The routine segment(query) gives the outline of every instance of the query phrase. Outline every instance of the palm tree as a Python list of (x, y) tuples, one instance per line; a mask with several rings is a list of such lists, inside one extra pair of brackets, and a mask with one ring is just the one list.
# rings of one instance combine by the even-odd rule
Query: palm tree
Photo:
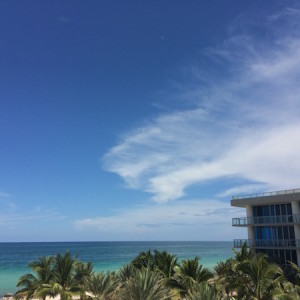
[(77, 262), (76, 266), (75, 267), (75, 279), (80, 282), (81, 281), (85, 280), (85, 278), (87, 278), (93, 274), (94, 272), (93, 268), (93, 264), (90, 262), (85, 263), (81, 262)]
[(124, 285), (129, 279), (135, 275), (135, 272), (138, 270), (132, 265), (134, 264), (130, 264), (128, 265), (122, 266), (124, 267), (120, 269), (117, 275), (119, 283), (120, 283), (121, 287), (124, 286)]
[(212, 273), (206, 268), (203, 268), (203, 266), (199, 264), (199, 259), (200, 258), (196, 257), (194, 259), (190, 259), (184, 260), (181, 262), (180, 269), (180, 273), (191, 278), (195, 281), (199, 283), (205, 281), (206, 281), (212, 277)]
[(202, 283), (194, 285), (192, 289), (188, 291), (188, 299), (191, 300), (219, 300), (220, 298), (217, 293), (216, 287), (208, 284), (206, 282), (202, 282)]
[(100, 273), (91, 275), (86, 281), (86, 292), (88, 292), (92, 294), (92, 298), (96, 300), (109, 300), (115, 291), (118, 284), (117, 277), (112, 273), (108, 272), (105, 274), (101, 272)]
[(234, 258), (236, 262), (243, 262), (243, 261), (252, 259), (255, 255), (253, 248), (250, 248), (248, 252), (247, 248), (247, 244), (245, 242), (240, 250), (241, 251), (237, 251), (237, 250), (233, 248), (233, 253), (234, 251), (235, 256)]
[(237, 291), (239, 285), (239, 281), (238, 279), (240, 275), (235, 271), (234, 266), (236, 261), (234, 259), (230, 258), (223, 262), (219, 262), (214, 268), (215, 273), (213, 282), (215, 283), (220, 298), (225, 299), (230, 299), (235, 291)]
[(91, 262), (84, 263), (82, 262), (77, 262), (76, 266), (75, 267), (75, 274), (74, 278), (76, 281), (81, 290), (80, 297), (80, 299), (84, 299), (86, 296), (85, 291), (86, 293), (85, 288), (86, 280), (87, 280), (94, 274), (93, 265)]
[(150, 249), (146, 252), (141, 252), (138, 256), (133, 259), (132, 264), (135, 268), (140, 270), (143, 268), (150, 268), (152, 271), (154, 268), (154, 257)]
[(23, 288), (16, 293), (15, 297), (25, 297), (29, 299), (39, 294), (44, 300), (46, 296), (39, 292), (43, 289), (43, 284), (49, 284), (52, 279), (54, 275), (53, 272), (53, 263), (54, 259), (51, 255), (50, 257), (39, 257), (37, 261), (30, 262), (28, 265), (36, 274), (36, 276), (30, 274), (26, 274), (20, 277), (18, 281), (17, 286), (18, 287), (22, 286)]
[(203, 266), (199, 264), (199, 259), (197, 256), (193, 259), (182, 260), (180, 265), (175, 267), (175, 273), (173, 278), (167, 280), (167, 284), (169, 287), (178, 289), (182, 297), (188, 294), (189, 290), (191, 290), (195, 284), (200, 284), (198, 283), (205, 282), (212, 278), (213, 274), (207, 268), (203, 268)]
[(169, 278), (173, 276), (175, 272), (174, 269), (178, 264), (177, 263), (177, 257), (178, 256), (169, 254), (167, 251), (162, 251), (162, 252), (155, 250), (154, 253), (154, 263), (156, 267), (156, 269), (160, 271), (163, 275), (165, 278)]
[(153, 271), (149, 268), (142, 268), (141, 270), (137, 270), (134, 276), (129, 279), (125, 284), (123, 288), (119, 292), (118, 299), (131, 300), (162, 300), (170, 298), (170, 290), (165, 286), (163, 277), (160, 272)]
[(293, 276), (295, 280), (294, 280), (297, 285), (300, 285), (300, 270), (299, 266), (291, 261), (289, 261), (289, 263), (292, 269), (291, 270), (293, 274)]
[(18, 281), (16, 286), (18, 287), (22, 287), (22, 289), (18, 290), (15, 294), (15, 298), (20, 299), (28, 299), (26, 300), (33, 298), (34, 295), (38, 289), (40, 285), (38, 279), (33, 275), (28, 273), (20, 277)]
[(72, 258), (68, 250), (64, 255), (57, 253), (55, 260), (55, 263), (53, 280), (48, 284), (43, 285), (43, 289), (40, 292), (40, 294), (46, 294), (52, 296), (60, 295), (60, 300), (69, 300), (74, 295), (80, 295), (82, 292), (82, 287), (76, 279), (75, 276), (75, 268), (78, 263), (76, 255)]
[(293, 285), (291, 282), (285, 281), (281, 283), (272, 290), (272, 299), (275, 300), (299, 300), (300, 298), (300, 287), (296, 285)]
[[(240, 286), (244, 286), (244, 292), (248, 298), (260, 300), (271, 299), (271, 292), (273, 288), (283, 281), (283, 272), (281, 268), (277, 264), (268, 262), (266, 255), (260, 254), (252, 257), (252, 259), (243, 261), (236, 265), (236, 271), (240, 272), (240, 277), (238, 278)], [(241, 289), (238, 293), (239, 297), (242, 297)]]
[(272, 292), (273, 298), (275, 300), (281, 300), (300, 299), (300, 285), (299, 287), (300, 279), (300, 269), (298, 265), (290, 261), (289, 261), (291, 268), (292, 269), (288, 269), (287, 276), (287, 277), (291, 277), (292, 281), (293, 282), (285, 281), (281, 282), (276, 286)]

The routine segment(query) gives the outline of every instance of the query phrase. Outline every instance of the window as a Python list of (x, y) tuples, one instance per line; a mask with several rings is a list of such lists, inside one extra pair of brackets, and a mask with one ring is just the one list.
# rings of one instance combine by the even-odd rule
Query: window
[(282, 240), (283, 238), (282, 227), (278, 227), (277, 230), (278, 236), (278, 240)]
[(275, 216), (275, 206), (274, 205), (270, 205), (270, 210), (271, 216)]
[(285, 204), (281, 204), (281, 215), (286, 215), (287, 214), (286, 211), (286, 205)]
[(291, 240), (295, 240), (294, 226), (289, 226), (289, 230), (290, 238)]
[(263, 207), (261, 206), (257, 206), (257, 216), (263, 216)]
[(270, 216), (270, 214), (269, 205), (264, 205), (263, 208), (263, 212), (264, 216)]
[(292, 208), (290, 203), (288, 203), (287, 206), (287, 213), (288, 215), (292, 215)]
[(252, 210), (253, 208), (253, 217), (257, 217), (257, 207), (255, 206), (253, 206)]
[(276, 215), (279, 216), (281, 215), (280, 210), (280, 205), (276, 204), (278, 205), (275, 205), (275, 207)]
[(288, 228), (289, 227), (285, 226), (283, 228), (283, 235), (285, 240), (289, 240)]

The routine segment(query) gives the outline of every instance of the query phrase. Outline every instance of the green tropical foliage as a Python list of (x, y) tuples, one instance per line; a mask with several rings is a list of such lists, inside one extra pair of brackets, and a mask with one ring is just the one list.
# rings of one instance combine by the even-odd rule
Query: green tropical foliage
[(172, 288), (178, 289), (180, 291), (180, 295), (183, 296), (187, 295), (194, 287), (194, 286), (203, 282), (207, 282), (207, 280), (211, 279), (213, 275), (211, 271), (199, 264), (199, 259), (200, 258), (196, 257), (191, 260), (187, 259), (182, 261), (180, 265), (174, 268), (175, 273), (174, 276), (166, 281), (168, 286)]
[(116, 290), (116, 288), (118, 284), (117, 277), (112, 273), (108, 272), (105, 274), (101, 272), (96, 274), (92, 274), (88, 279), (87, 277), (85, 288), (86, 286), (86, 292), (90, 293), (92, 298), (96, 300), (106, 300), (113, 299), (112, 297)]
[(252, 248), (248, 250), (247, 247), (246, 242), (242, 247), (240, 251), (238, 251), (235, 249), (233, 249), (233, 251), (235, 255), (235, 257), (234, 257), (236, 262), (243, 262), (243, 261), (251, 259), (255, 254), (253, 249)]
[(215, 286), (211, 285), (210, 285), (206, 282), (202, 282), (202, 283), (195, 285), (189, 290), (188, 294), (187, 299), (192, 300), (216, 300), (220, 299), (218, 296), (217, 290)]
[(23, 287), (15, 293), (15, 298), (19, 299), (20, 298), (31, 299), (39, 288), (39, 282), (37, 278), (33, 275), (28, 273), (20, 277), (18, 281), (16, 286), (19, 287)]
[(118, 277), (119, 283), (121, 287), (132, 277), (135, 275), (136, 269), (132, 263), (131, 264), (123, 266), (124, 267), (120, 269), (117, 275)]
[(217, 288), (218, 293), (220, 297), (220, 299), (230, 299), (233, 294), (238, 290), (239, 286), (239, 275), (237, 271), (236, 273), (234, 266), (236, 265), (236, 261), (234, 259), (230, 258), (231, 259), (228, 259), (224, 262), (220, 262), (215, 266), (214, 271), (215, 271), (213, 280)]
[(94, 274), (93, 265), (91, 262), (84, 263), (82, 262), (77, 262), (76, 266), (75, 267), (75, 274), (74, 278), (80, 290), (80, 298), (82, 299), (86, 298), (85, 292), (86, 288), (86, 281), (90, 279), (93, 275)]
[(83, 300), (93, 299), (98, 300), (158, 300), (162, 299), (177, 300), (183, 299), (190, 300), (283, 300), (300, 300), (300, 267), (290, 262), (292, 272), (285, 274), (279, 265), (269, 262), (267, 255), (255, 254), (253, 250), (248, 250), (245, 245), (240, 251), (234, 250), (234, 256), (223, 262), (219, 262), (213, 270), (209, 270), (201, 265), (198, 257), (179, 261), (176, 255), (172, 255), (165, 251), (153, 251), (141, 252), (130, 264), (126, 265), (117, 272), (96, 273), (91, 262), (84, 263), (78, 260), (76, 256), (72, 257), (68, 251), (64, 254), (58, 254), (54, 257), (40, 257), (28, 265), (32, 272), (21, 276), (17, 283), (18, 291), (14, 298), (27, 299), (37, 298), (45, 300), (46, 296), (55, 296), (59, 295), (61, 300), (69, 300), (76, 296)]
[(137, 257), (133, 259), (132, 264), (135, 268), (140, 270), (143, 268), (148, 268), (152, 270), (154, 270), (155, 263), (154, 262), (154, 256), (151, 251), (150, 249), (148, 252), (141, 252)]
[[(36, 275), (31, 274), (29, 273), (22, 276), (18, 279), (17, 287), (23, 287), (14, 295), (18, 298), (24, 298), (29, 299), (34, 297), (42, 289), (44, 284), (48, 284), (53, 278), (53, 265), (54, 257), (39, 257), (37, 261), (30, 262), (28, 265)], [(44, 300), (47, 295), (41, 295)]]
[(279, 285), (273, 289), (272, 294), (274, 300), (299, 300), (300, 298), (300, 287), (296, 285), (294, 285), (290, 282), (284, 281), (286, 282), (283, 282)]
[(154, 250), (154, 264), (157, 270), (160, 271), (165, 278), (171, 278), (175, 273), (175, 267), (178, 266), (177, 261), (177, 257), (178, 256), (169, 254), (167, 251), (163, 251), (161, 252), (156, 250), (155, 252)]
[(77, 256), (72, 257), (68, 250), (63, 256), (59, 252), (55, 258), (55, 265), (53, 271), (53, 280), (50, 281), (49, 284), (44, 284), (42, 289), (37, 293), (40, 295), (44, 295), (46, 294), (50, 296), (55, 296), (59, 295), (61, 300), (68, 300), (73, 297), (71, 296), (80, 295), (82, 291), (82, 286), (75, 277), (76, 271), (77, 260)]
[(125, 284), (124, 288), (120, 291), (119, 295), (119, 299), (130, 300), (156, 300), (169, 299), (170, 295), (169, 294), (170, 290), (165, 286), (162, 275), (158, 271), (153, 271), (149, 268), (143, 268), (135, 272), (134, 276), (129, 279)]
[(270, 263), (265, 255), (256, 255), (249, 259), (239, 262), (236, 266), (236, 270), (240, 276), (238, 281), (240, 285), (244, 285), (243, 293), (239, 293), (244, 295), (253, 299), (261, 300), (268, 299), (272, 299), (272, 289), (274, 288), (283, 281), (283, 272), (279, 265), (272, 263)]

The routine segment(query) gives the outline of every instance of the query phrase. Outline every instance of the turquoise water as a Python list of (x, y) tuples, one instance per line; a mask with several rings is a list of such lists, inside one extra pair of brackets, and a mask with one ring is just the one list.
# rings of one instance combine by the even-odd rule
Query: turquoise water
[(211, 268), (218, 262), (232, 256), (232, 242), (61, 242), (59, 243), (54, 242), (50, 243), (0, 243), (0, 296), (6, 292), (16, 292), (16, 283), (19, 277), (24, 274), (31, 272), (27, 265), (29, 261), (36, 260), (38, 256), (45, 256), (54, 255), (58, 252), (62, 253), (68, 250), (74, 255), (78, 254), (80, 260), (93, 262), (95, 271), (119, 270), (119, 268), (128, 263), (137, 255), (142, 251), (153, 250), (167, 250), (169, 253), (177, 255), (179, 259), (193, 258), (198, 255), (201, 259), (201, 263), (206, 267)]

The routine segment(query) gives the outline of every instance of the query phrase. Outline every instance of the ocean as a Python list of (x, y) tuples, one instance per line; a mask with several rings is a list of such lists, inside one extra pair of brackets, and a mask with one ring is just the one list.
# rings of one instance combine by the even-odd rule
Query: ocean
[(155, 250), (166, 250), (172, 254), (176, 254), (180, 260), (188, 258), (200, 257), (200, 263), (208, 268), (213, 268), (216, 263), (232, 256), (232, 242), (41, 242), (37, 243), (0, 243), (0, 296), (9, 292), (13, 293), (17, 290), (16, 285), (18, 278), (22, 275), (31, 271), (27, 266), (29, 262), (35, 260), (40, 256), (45, 256), (54, 255), (58, 252), (63, 253), (68, 250), (74, 255), (78, 255), (78, 259), (85, 262), (90, 261), (94, 264), (94, 268), (97, 272), (110, 270), (114, 272), (129, 262), (142, 251)]

